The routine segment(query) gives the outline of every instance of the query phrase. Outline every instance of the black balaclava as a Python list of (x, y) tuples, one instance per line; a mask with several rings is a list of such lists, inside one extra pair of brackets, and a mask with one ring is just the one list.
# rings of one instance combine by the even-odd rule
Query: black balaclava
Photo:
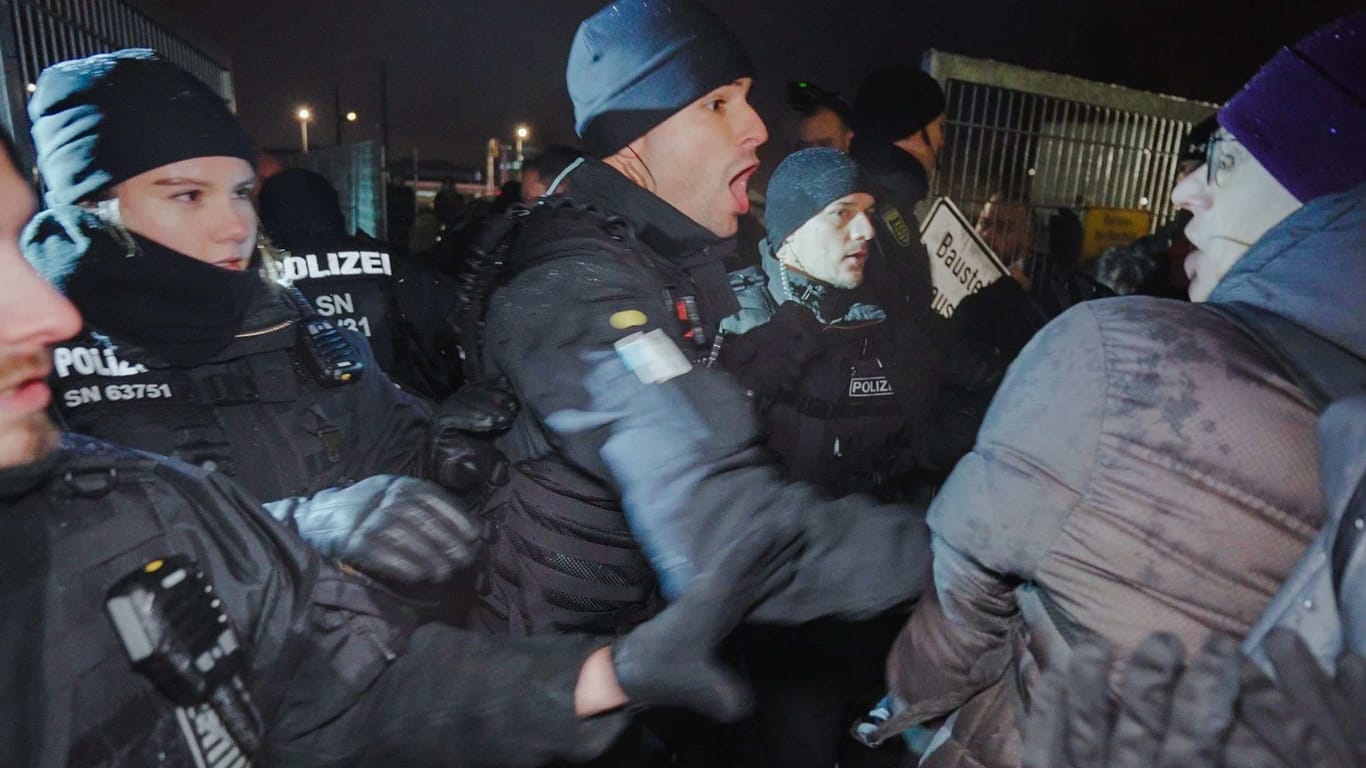
[(131, 242), (122, 241), (92, 213), (73, 205), (46, 211), (31, 222), (23, 235), (24, 254), (39, 272), (78, 307), (88, 327), (144, 348), (160, 361), (178, 366), (193, 366), (209, 360), (233, 341), (255, 297), (269, 288), (256, 270), (233, 271), (202, 262), (131, 232)]

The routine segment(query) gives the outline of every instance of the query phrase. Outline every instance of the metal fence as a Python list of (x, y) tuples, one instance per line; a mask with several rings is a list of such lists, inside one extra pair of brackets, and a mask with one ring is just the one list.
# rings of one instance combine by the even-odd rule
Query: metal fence
[[(986, 216), (1008, 226), (1027, 226), (1029, 230), (997, 239), (1036, 257), (1059, 251), (1058, 241), (1080, 236), (1079, 226), (1091, 211), (1120, 209), (1115, 213), (1136, 212), (1128, 221), (1145, 220), (1148, 232), (1168, 220), (1173, 211), (1170, 198), (1181, 141), (1192, 126), (1212, 113), (1214, 105), (937, 51), (928, 52), (923, 68), (943, 84), (947, 99), (945, 142), (932, 183), (930, 199), (946, 194), (971, 217), (978, 217), (993, 194), (997, 196), (996, 212), (1007, 206), (1027, 209), (1028, 216)], [(1002, 260), (1009, 264), (1017, 254), (1002, 253)], [(1063, 222), (1068, 233), (1054, 231)], [(1048, 259), (1028, 258), (1030, 262), (1044, 263)]]
[(143, 13), (117, 0), (0, 0), (0, 72), (4, 77), (3, 113), (0, 117), (11, 134), (22, 141), (27, 134), (28, 124), (24, 109), (28, 91), (43, 69), (59, 61), (130, 47), (153, 48), (161, 56), (189, 71), (208, 85), (235, 111), (235, 104), (231, 72), (226, 66)]

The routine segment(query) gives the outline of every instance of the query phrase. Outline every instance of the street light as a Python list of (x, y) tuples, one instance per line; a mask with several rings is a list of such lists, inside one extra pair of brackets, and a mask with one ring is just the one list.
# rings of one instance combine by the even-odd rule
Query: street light
[(345, 118), (347, 121), (353, 123), (357, 121), (358, 117), (357, 113), (354, 111), (350, 111), (346, 113)]
[(299, 120), (301, 131), (301, 143), (302, 153), (306, 154), (308, 151), (308, 124), (312, 118), (312, 113), (309, 107), (303, 106), (296, 111), (295, 116)]
[(516, 129), (515, 134), (516, 138), (515, 147), (515, 152), (519, 169), (523, 159), (523, 142), (529, 137), (529, 129), (524, 125), (519, 125)]

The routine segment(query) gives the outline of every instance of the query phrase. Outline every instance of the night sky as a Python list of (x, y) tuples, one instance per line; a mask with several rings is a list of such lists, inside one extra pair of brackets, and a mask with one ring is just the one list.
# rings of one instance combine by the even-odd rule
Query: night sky
[[(335, 141), (333, 90), (340, 85), (343, 111), (357, 110), (361, 120), (345, 127), (344, 140), (379, 139), (380, 61), (388, 61), (391, 158), (410, 155), (415, 146), (424, 158), (441, 157), (462, 165), (479, 166), (487, 138), (495, 135), (510, 143), (517, 123), (530, 125), (533, 143), (574, 141), (572, 111), (564, 86), (564, 64), (576, 24), (603, 4), (600, 0), (233, 0), (142, 0), (145, 4), (218, 44), (231, 56), (240, 116), (262, 147), (298, 147), (298, 124), (291, 118), (296, 105), (308, 103), (318, 115), (309, 139), (327, 144)], [(1280, 46), (1361, 5), (1361, 0), (1243, 0), (1239, 2), (1196, 0), (982, 0), (978, 2), (942, 2), (802, 0), (713, 0), (712, 4), (747, 44), (759, 70), (755, 101), (773, 133), (771, 158), (790, 143), (789, 116), (783, 102), (783, 82), (803, 78), (850, 95), (864, 73), (887, 63), (917, 63), (925, 48), (988, 58), (1207, 101), (1223, 101)]]

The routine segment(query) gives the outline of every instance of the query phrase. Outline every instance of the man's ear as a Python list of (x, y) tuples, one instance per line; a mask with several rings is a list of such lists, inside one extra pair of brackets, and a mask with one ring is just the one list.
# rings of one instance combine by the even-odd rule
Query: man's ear
[(648, 167), (632, 142), (611, 155), (602, 159), (604, 163), (616, 169), (637, 185), (651, 192), (655, 190), (654, 179)]

